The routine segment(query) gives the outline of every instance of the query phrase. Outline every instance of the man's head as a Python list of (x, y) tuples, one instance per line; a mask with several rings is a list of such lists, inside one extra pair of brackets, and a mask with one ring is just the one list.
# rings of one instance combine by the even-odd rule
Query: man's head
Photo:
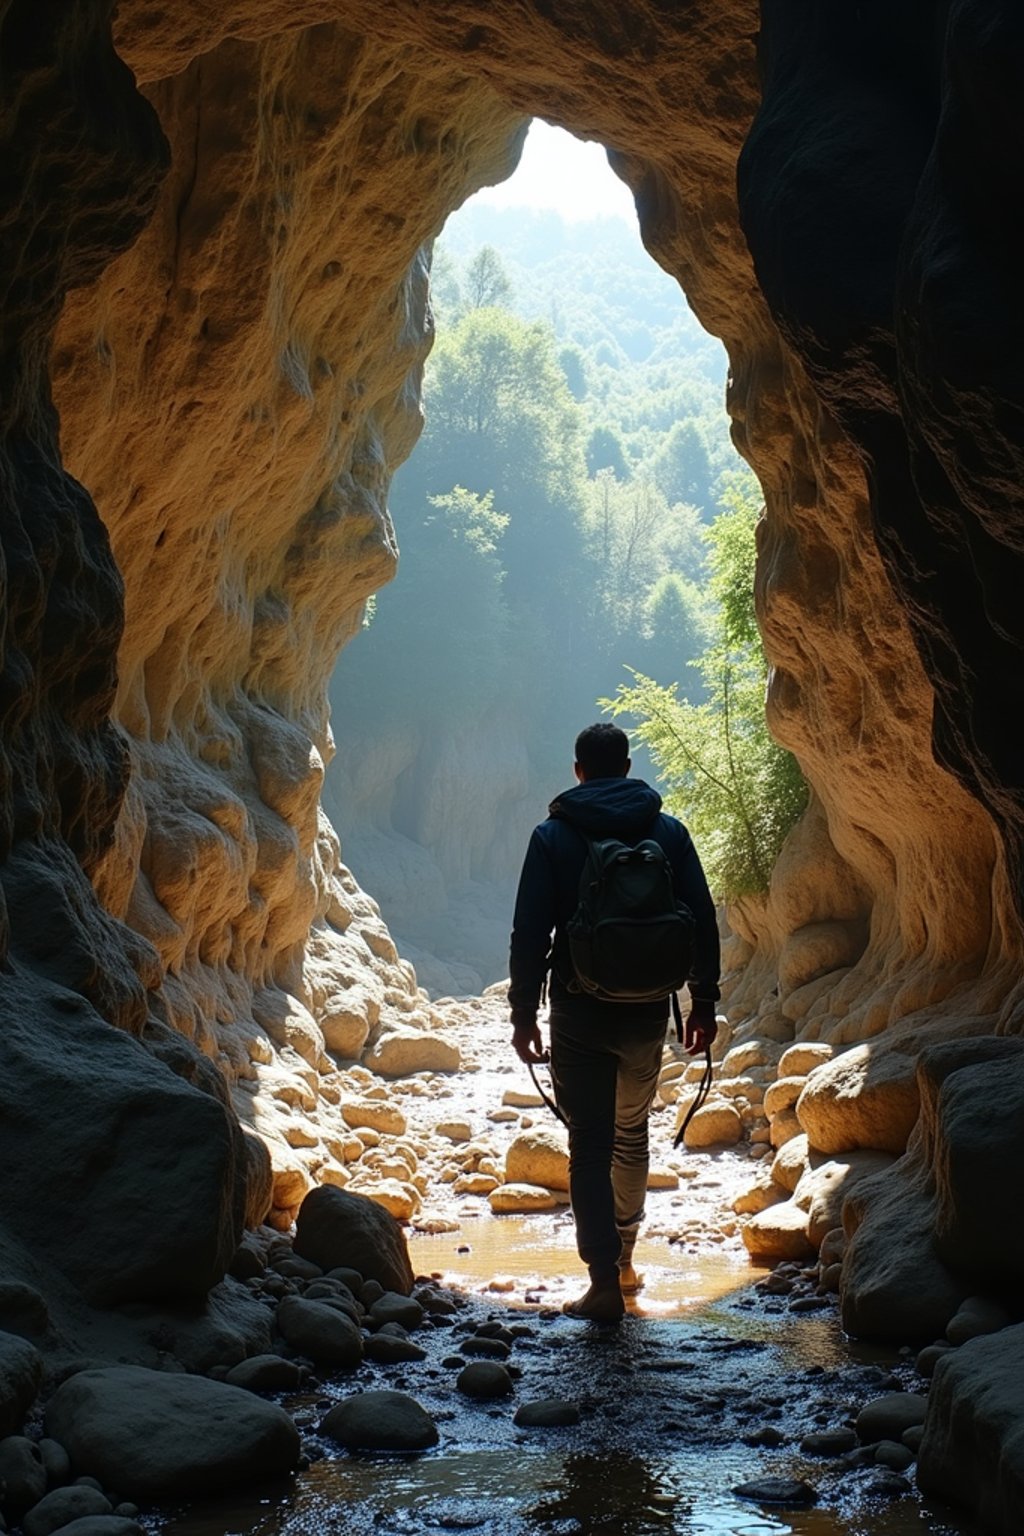
[(575, 743), (575, 771), (581, 783), (592, 779), (624, 777), (630, 770), (629, 743), (626, 734), (617, 726), (609, 722), (599, 722), (585, 728), (577, 737)]

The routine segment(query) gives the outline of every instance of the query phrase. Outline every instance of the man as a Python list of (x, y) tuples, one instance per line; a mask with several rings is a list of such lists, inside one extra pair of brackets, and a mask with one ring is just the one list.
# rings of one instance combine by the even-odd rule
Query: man
[(576, 989), (565, 929), (577, 906), (580, 880), (588, 851), (586, 837), (615, 838), (630, 845), (649, 838), (660, 844), (671, 865), (676, 897), (691, 909), (696, 923), (695, 956), (688, 981), (692, 1007), (685, 1028), (685, 1045), (695, 1054), (715, 1039), (720, 957), (715, 909), (697, 853), (684, 825), (661, 811), (661, 796), (642, 781), (630, 778), (629, 744), (624, 732), (608, 722), (584, 728), (575, 742), (575, 786), (552, 802), (548, 819), (532, 833), (519, 884), (511, 941), (509, 998), (515, 1051), (525, 1063), (547, 1061), (536, 1017), (549, 967), (551, 1070), (557, 1104), (569, 1127), (569, 1189), (580, 1257), (588, 1267), (591, 1284), (583, 1296), (563, 1307), (569, 1315), (608, 1324), (624, 1315), (624, 1298), (642, 1285), (632, 1265), (633, 1249), (643, 1215), (648, 1171), (648, 1118), (661, 1067), (670, 999), (641, 1003), (598, 1000)]

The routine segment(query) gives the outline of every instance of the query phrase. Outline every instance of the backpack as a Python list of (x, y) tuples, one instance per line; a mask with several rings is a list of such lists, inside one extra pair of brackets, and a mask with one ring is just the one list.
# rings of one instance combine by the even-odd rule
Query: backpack
[(587, 844), (587, 856), (580, 879), (578, 905), (565, 930), (575, 978), (569, 987), (605, 1001), (654, 1002), (673, 994), (686, 982), (694, 956), (695, 922), (691, 911), (676, 897), (670, 860), (658, 842), (648, 838), (633, 846), (613, 838), (597, 840), (580, 832)]

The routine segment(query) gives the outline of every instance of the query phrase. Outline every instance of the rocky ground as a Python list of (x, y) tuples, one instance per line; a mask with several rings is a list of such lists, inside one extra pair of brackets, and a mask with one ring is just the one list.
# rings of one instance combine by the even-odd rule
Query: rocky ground
[[(953, 1531), (961, 1528), (921, 1505), (912, 1483), (931, 1370), (953, 1336), (915, 1358), (909, 1347), (870, 1359), (845, 1347), (837, 1323), (832, 1254), (752, 1270), (745, 1242), (771, 1150), (753, 1073), (777, 1079), (777, 1061), (759, 1067), (748, 1044), (733, 1046), (707, 1119), (731, 1108), (743, 1138), (729, 1149), (671, 1151), (689, 1066), (671, 1044), (653, 1122), (647, 1287), (617, 1331), (565, 1319), (559, 1305), (583, 1277), (571, 1251), (562, 1136), (512, 1052), (499, 988), (482, 998), (443, 1004), (450, 1047), (463, 1058), (459, 1075), (420, 1071), (387, 1081), (358, 1066), (346, 1070), (343, 1101), (352, 1139), (344, 1189), (328, 1184), (306, 1199), (295, 1234), (263, 1229), (246, 1237), (225, 1287), (246, 1328), (200, 1363), (166, 1334), (163, 1351), (143, 1364), (82, 1359), (51, 1367), (38, 1402), (43, 1363), (29, 1342), (0, 1334), (0, 1473), (4, 1519), (25, 1536), (279, 1536), (376, 1528), (395, 1532), (470, 1529), (488, 1533), (703, 1531), (720, 1533)], [(735, 1052), (745, 1053), (746, 1092), (721, 1091), (738, 1081)], [(469, 1258), (484, 1251), (502, 1262), (473, 1271)], [(967, 1336), (995, 1325), (966, 1319)]]

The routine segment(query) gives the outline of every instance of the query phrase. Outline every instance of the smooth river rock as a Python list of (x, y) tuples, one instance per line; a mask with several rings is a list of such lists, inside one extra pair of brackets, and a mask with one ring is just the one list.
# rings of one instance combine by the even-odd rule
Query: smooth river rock
[(63, 1382), (46, 1407), (46, 1432), (67, 1448), (75, 1471), (97, 1477), (103, 1485), (140, 1502), (184, 1498), (216, 1493), (293, 1472), (300, 1455), (299, 1434), (290, 1416), (281, 1408), (242, 1389), (197, 1376), (151, 1371), (138, 1367), (122, 1366), (82, 1371)]

